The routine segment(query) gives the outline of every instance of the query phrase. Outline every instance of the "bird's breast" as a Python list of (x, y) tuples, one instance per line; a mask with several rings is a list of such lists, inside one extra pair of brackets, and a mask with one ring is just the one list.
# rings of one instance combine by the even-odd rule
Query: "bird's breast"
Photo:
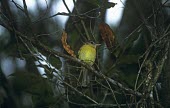
[(93, 65), (95, 61), (96, 57), (96, 49), (93, 47), (86, 45), (84, 45), (80, 48), (79, 53), (79, 59), (89, 64), (89, 65)]

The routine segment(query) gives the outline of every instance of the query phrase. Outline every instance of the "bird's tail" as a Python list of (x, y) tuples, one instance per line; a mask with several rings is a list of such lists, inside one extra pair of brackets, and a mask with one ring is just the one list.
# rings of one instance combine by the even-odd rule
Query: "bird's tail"
[(88, 74), (88, 70), (84, 68), (83, 70), (82, 68), (81, 74), (80, 72), (81, 78), (80, 83), (81, 81), (81, 86), (86, 87), (87, 87), (90, 82), (91, 78), (90, 80), (90, 75)]

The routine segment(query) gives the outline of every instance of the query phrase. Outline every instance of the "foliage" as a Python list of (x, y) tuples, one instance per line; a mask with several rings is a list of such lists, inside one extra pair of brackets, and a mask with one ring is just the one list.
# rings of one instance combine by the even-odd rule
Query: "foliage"
[[(0, 63), (4, 62), (2, 58), (9, 57), (13, 58), (12, 60), (16, 62), (18, 58), (27, 62), (23, 68), (18, 68), (20, 64), (15, 63), (15, 67), (12, 74), (6, 76), (5, 70), (1, 65), (0, 70), (0, 107), (5, 108), (9, 107), (18, 108), (47, 108), (45, 107), (54, 108), (100, 107), (103, 108), (110, 107), (127, 108), (136, 107), (153, 108), (157, 107), (160, 108), (169, 106), (170, 103), (164, 103), (162, 100), (166, 99), (162, 93), (164, 89), (156, 85), (161, 83), (164, 84), (164, 79), (160, 79), (167, 75), (167, 60), (169, 60), (169, 45), (170, 25), (165, 22), (169, 22), (166, 11), (164, 13), (164, 6), (166, 5), (167, 1), (162, 4), (153, 0), (150, 0), (146, 6), (139, 3), (145, 4), (147, 0), (141, 1), (137, 3), (133, 1), (127, 0), (124, 13), (117, 32), (114, 33), (110, 26), (104, 22), (106, 9), (112, 8), (117, 4), (104, 1), (92, 0), (73, 0), (74, 8), (72, 12), (68, 7), (65, 0), (63, 2), (68, 12), (57, 13), (51, 16), (49, 11), (52, 7), (54, 1), (46, 2), (47, 9), (43, 9), (37, 6), (38, 10), (37, 15), (35, 15), (29, 11), (26, 1), (23, 0), (23, 5), (19, 5), (15, 0), (9, 1), (4, 0), (1, 1), (0, 24), (5, 30), (0, 37), (0, 42), (2, 42), (2, 46), (0, 46)], [(102, 44), (97, 50), (97, 57), (94, 65), (90, 66), (76, 58), (79, 48), (85, 43), (91, 41)], [(51, 19), (59, 15), (70, 16), (64, 30), (60, 26), (60, 22)], [(88, 71), (89, 81), (88, 86), (82, 86), (81, 81), (81, 75), (84, 68)], [(139, 5), (144, 7), (136, 9), (132, 8), (133, 4), (137, 8)], [(138, 15), (131, 14), (135, 11)], [(165, 81), (170, 82), (168, 78)], [(135, 17), (130, 18), (131, 15)], [(131, 13), (131, 7), (133, 10)], [(43, 69), (43, 74), (41, 69)]]

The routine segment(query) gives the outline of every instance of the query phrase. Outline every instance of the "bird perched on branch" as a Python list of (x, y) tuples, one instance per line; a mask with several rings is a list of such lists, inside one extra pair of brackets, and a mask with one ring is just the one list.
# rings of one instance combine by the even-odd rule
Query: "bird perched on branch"
[[(82, 46), (78, 52), (78, 58), (89, 65), (90, 66), (91, 66), (95, 63), (96, 55), (96, 50), (97, 46), (101, 45), (100, 44), (96, 44), (93, 42), (89, 42), (91, 43), (86, 43)], [(87, 86), (87, 83), (91, 82), (90, 81), (90, 77), (87, 72), (87, 69), (83, 68), (81, 73), (83, 73), (82, 78), (82, 86)]]

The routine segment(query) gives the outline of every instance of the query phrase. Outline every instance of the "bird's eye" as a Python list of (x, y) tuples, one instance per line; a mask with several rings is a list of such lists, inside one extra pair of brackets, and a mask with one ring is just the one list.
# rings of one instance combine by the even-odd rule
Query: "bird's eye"
[(90, 41), (91, 44), (96, 44), (92, 41)]

